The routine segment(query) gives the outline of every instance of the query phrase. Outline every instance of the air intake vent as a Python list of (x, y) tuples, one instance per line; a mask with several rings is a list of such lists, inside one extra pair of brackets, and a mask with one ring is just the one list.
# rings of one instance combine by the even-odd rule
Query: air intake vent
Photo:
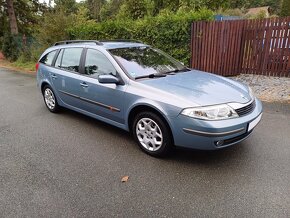
[(253, 102), (246, 106), (238, 109), (235, 109), (235, 110), (239, 116), (244, 116), (252, 112), (255, 108), (256, 104), (255, 103), (255, 99)]

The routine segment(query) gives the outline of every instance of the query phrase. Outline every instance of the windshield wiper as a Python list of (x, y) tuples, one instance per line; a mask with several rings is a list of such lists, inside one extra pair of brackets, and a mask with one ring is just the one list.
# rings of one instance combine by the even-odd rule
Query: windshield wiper
[(170, 71), (168, 71), (162, 74), (167, 74), (181, 72), (190, 71), (190, 69), (188, 68), (183, 68), (181, 69), (177, 69)]
[(150, 78), (167, 77), (166, 76), (165, 74), (151, 74), (147, 75), (139, 76), (135, 77), (135, 79)]

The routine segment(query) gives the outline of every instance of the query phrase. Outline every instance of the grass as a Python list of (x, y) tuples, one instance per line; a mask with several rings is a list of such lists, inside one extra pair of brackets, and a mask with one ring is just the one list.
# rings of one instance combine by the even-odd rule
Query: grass
[(22, 62), (17, 60), (16, 62), (12, 62), (11, 65), (17, 68), (18, 68), (28, 71), (34, 71), (35, 69), (35, 63), (33, 62)]
[(29, 73), (34, 73), (35, 71), (35, 63), (33, 62), (25, 62), (19, 61), (11, 62), (7, 60), (3, 59), (0, 59), (0, 67), (2, 67), (13, 70), (26, 72)]

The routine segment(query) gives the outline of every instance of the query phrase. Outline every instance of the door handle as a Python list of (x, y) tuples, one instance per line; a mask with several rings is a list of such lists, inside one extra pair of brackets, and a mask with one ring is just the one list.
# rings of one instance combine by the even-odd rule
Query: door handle
[(89, 86), (84, 82), (83, 82), (79, 84), (81, 85), (81, 86), (85, 88)]
[(57, 79), (57, 76), (54, 74), (51, 75), (52, 79)]

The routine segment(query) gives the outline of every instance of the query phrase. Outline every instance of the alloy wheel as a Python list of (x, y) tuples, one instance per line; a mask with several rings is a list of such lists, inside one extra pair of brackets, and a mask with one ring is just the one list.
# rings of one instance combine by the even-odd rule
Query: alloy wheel
[(142, 146), (149, 151), (155, 151), (159, 150), (162, 145), (163, 141), (163, 135), (161, 129), (156, 122), (149, 118), (143, 118), (139, 120), (136, 126), (136, 134), (139, 141)]

